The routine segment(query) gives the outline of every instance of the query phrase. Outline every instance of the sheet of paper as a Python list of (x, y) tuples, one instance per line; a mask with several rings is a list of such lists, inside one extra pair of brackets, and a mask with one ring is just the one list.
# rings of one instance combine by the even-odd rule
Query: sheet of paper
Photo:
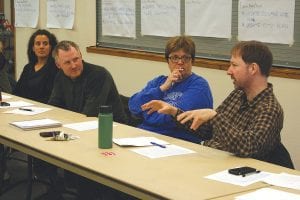
[(151, 158), (158, 158), (170, 156), (181, 155), (193, 153), (197, 153), (196, 152), (176, 145), (166, 145), (166, 148), (164, 148), (157, 146), (141, 147), (133, 149), (130, 149), (133, 151), (141, 155)]
[(277, 190), (269, 188), (263, 188), (253, 192), (242, 195), (235, 198), (237, 200), (263, 200), (267, 199), (276, 200), (300, 200), (300, 195), (295, 194), (287, 192)]
[(244, 177), (230, 174), (229, 175), (228, 170), (226, 170), (204, 177), (213, 180), (219, 181), (241, 186), (247, 186), (254, 183), (261, 181), (264, 178), (271, 175), (272, 173), (261, 171), (260, 173), (254, 174), (249, 175)]
[(97, 129), (98, 127), (98, 121), (96, 120), (92, 120), (94, 121), (89, 121), (76, 123), (66, 124), (62, 126), (75, 130), (79, 131), (83, 131)]
[(6, 100), (12, 98), (12, 96), (8, 95), (2, 94), (2, 100)]
[(212, 37), (223, 38), (231, 38), (231, 26), (232, 18), (231, 20), (232, 12), (232, 0), (185, 0), (185, 35), (196, 36)]
[(47, 3), (47, 28), (61, 28), (72, 29), (74, 24), (75, 12), (75, 0), (48, 0)]
[(152, 143), (163, 145), (169, 144), (168, 142), (158, 139), (154, 137), (135, 137), (131, 138), (113, 138), (113, 142), (121, 146), (150, 146), (154, 144)]
[[(78, 131), (85, 131), (89, 130), (98, 129), (98, 120), (95, 120), (91, 121), (82, 122), (67, 124), (63, 125), (64, 127), (72, 129)], [(113, 126), (117, 126), (114, 122), (113, 125)]]
[(101, 9), (102, 21), (102, 35), (106, 35), (126, 37), (136, 38), (136, 13), (135, 0), (102, 0)]
[(9, 108), (22, 107), (31, 106), (34, 104), (23, 101), (13, 101), (9, 102), (6, 102), (10, 104), (9, 106), (0, 106), (0, 108)]
[(51, 108), (47, 108), (39, 107), (30, 106), (28, 107), (24, 107), (20, 108), (7, 111), (3, 112), (4, 113), (14, 114), (27, 115), (34, 115), (38, 114), (51, 110)]
[(286, 44), (290, 45), (294, 44), (294, 38), (295, 16), (295, 0), (264, 0), (266, 1), (258, 0), (239, 0), (238, 7), (238, 41), (258, 40), (262, 42), (273, 43)]
[(15, 23), (15, 27), (29, 27), (33, 28), (37, 27), (39, 16), (39, 0), (15, 0), (14, 3)]
[(45, 128), (56, 127), (62, 126), (60, 122), (55, 120), (49, 119), (45, 118), (47, 119), (43, 119), (31, 120), (23, 121), (11, 122), (10, 124), (20, 128), (24, 130), (29, 130)]
[(180, 0), (142, 0), (141, 3), (141, 32), (142, 35), (152, 35), (157, 36), (170, 37), (180, 35)]
[(279, 174), (274, 174), (271, 176), (266, 177), (263, 181), (269, 184), (282, 187), (290, 188), (300, 190), (300, 176), (296, 175), (289, 174), (285, 173), (281, 173)]

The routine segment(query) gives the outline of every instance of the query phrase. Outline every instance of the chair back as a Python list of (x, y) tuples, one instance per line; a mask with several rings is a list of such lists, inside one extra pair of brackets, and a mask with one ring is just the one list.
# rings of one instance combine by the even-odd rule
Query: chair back
[(289, 168), (294, 169), (294, 166), (289, 153), (288, 151), (282, 143), (280, 143), (274, 150), (270, 152), (265, 161), (268, 162), (279, 165), (285, 167)]

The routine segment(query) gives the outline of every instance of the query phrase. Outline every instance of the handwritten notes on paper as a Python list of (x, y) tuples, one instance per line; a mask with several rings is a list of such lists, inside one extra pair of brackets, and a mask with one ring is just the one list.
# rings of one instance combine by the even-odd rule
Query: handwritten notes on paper
[(141, 0), (141, 35), (148, 35), (163, 36), (168, 37), (173, 36), (180, 35), (180, 0), (163, 0), (165, 1), (157, 0)]
[(231, 38), (231, 28), (232, 4), (232, 0), (185, 0), (185, 34), (195, 36), (213, 37), (222, 38)]
[(37, 26), (39, 14), (39, 0), (16, 0), (14, 1), (15, 13), (15, 27), (27, 27), (36, 28)]
[(295, 0), (270, 0), (266, 1), (258, 0), (239, 0), (238, 25), (238, 40), (259, 40), (264, 42), (273, 43), (288, 44), (293, 45), (294, 29), (294, 22)]
[(47, 3), (47, 27), (50, 28), (61, 28), (72, 29), (74, 23), (75, 11), (75, 0), (48, 0)]
[(135, 0), (102, 0), (102, 35), (120, 36), (127, 37), (131, 37), (135, 38), (136, 36), (136, 23), (135, 18), (136, 20), (135, 9)]

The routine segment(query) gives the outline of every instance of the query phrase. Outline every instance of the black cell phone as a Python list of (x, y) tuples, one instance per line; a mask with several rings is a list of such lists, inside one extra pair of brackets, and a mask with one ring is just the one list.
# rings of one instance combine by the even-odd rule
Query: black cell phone
[(0, 105), (3, 106), (10, 106), (10, 104), (6, 102), (0, 102)]
[(60, 134), (61, 131), (48, 131), (46, 132), (41, 132), (39, 133), (41, 137), (53, 137)]
[(238, 175), (247, 176), (245, 175), (253, 173), (257, 172), (258, 174), (259, 170), (258, 172), (255, 168), (245, 166), (243, 167), (233, 168), (228, 170), (229, 173), (234, 175)]

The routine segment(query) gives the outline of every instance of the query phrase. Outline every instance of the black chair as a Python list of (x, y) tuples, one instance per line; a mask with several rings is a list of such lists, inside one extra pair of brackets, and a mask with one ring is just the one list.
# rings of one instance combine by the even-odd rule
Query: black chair
[(289, 153), (288, 151), (282, 143), (280, 143), (275, 149), (268, 154), (266, 159), (264, 161), (268, 162), (285, 167), (293, 169), (295, 169)]
[(130, 112), (128, 104), (129, 100), (129, 97), (122, 95), (120, 95), (120, 98), (124, 108), (126, 114), (128, 118), (128, 123), (127, 125), (131, 126), (136, 127), (140, 124), (142, 123), (143, 119), (134, 115)]

